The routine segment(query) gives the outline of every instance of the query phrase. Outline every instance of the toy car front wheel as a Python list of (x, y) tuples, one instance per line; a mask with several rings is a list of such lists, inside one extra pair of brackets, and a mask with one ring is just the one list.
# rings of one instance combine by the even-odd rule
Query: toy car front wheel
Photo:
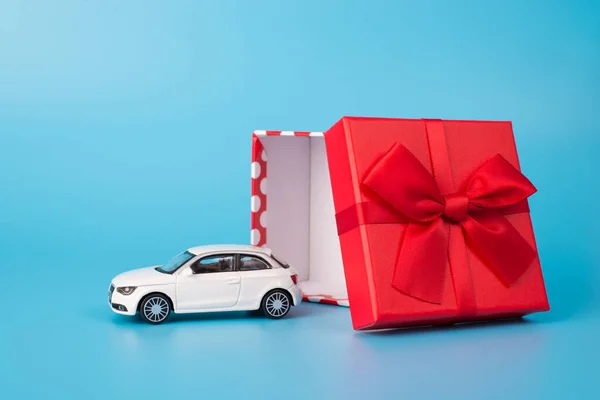
[(281, 318), (286, 315), (289, 311), (291, 307), (291, 302), (290, 298), (288, 294), (282, 290), (277, 289), (267, 293), (263, 299), (261, 305), (261, 309), (266, 316), (270, 318), (277, 319)]
[(140, 314), (143, 319), (147, 322), (153, 324), (159, 324), (165, 321), (169, 317), (171, 310), (170, 302), (168, 300), (164, 295), (158, 294), (152, 294), (143, 300), (140, 306)]

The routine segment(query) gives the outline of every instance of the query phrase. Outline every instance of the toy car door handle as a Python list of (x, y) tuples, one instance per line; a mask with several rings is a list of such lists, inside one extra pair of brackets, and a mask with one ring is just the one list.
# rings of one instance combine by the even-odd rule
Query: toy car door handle
[(232, 285), (236, 284), (240, 284), (241, 280), (239, 279), (230, 279), (228, 282), (228, 284)]

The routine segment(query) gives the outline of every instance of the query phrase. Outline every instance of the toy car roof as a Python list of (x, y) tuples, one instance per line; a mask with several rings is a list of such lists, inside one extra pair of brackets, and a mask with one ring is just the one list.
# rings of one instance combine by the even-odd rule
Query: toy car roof
[(191, 254), (198, 255), (213, 252), (231, 251), (235, 253), (252, 252), (265, 254), (269, 256), (272, 254), (271, 250), (268, 248), (255, 246), (243, 245), (228, 245), (212, 245), (198, 246), (187, 249)]

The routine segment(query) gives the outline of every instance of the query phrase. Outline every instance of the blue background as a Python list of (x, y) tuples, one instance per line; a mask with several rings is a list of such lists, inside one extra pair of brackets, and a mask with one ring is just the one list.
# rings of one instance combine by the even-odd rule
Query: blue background
[[(596, 1), (241, 1), (2, 1), (0, 13), (0, 398), (296, 398), (596, 398), (600, 331), (600, 276), (597, 157), (600, 140), (600, 7)], [(125, 270), (163, 262), (182, 249), (202, 243), (249, 242), (249, 175), (251, 132), (255, 129), (323, 131), (343, 115), (513, 120), (523, 170), (540, 190), (530, 201), (552, 312), (529, 317), (523, 322), (367, 334), (352, 332), (348, 309), (302, 303), (283, 321), (269, 321), (237, 313), (173, 318), (171, 323), (154, 327), (111, 313), (106, 303), (106, 288), (114, 275)]]

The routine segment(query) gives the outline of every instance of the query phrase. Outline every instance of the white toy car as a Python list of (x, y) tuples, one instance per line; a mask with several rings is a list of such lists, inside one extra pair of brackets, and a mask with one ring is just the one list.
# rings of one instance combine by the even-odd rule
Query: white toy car
[(224, 311), (261, 310), (268, 317), (277, 319), (285, 316), (293, 305), (298, 305), (302, 298), (301, 291), (297, 285), (297, 272), (286, 263), (275, 257), (269, 249), (261, 247), (233, 245), (197, 246), (181, 253), (164, 265), (138, 269), (126, 272), (115, 277), (109, 286), (108, 301), (113, 312), (125, 315), (135, 315), (138, 311), (144, 320), (153, 324), (163, 323), (172, 311), (176, 313), (192, 313)]

